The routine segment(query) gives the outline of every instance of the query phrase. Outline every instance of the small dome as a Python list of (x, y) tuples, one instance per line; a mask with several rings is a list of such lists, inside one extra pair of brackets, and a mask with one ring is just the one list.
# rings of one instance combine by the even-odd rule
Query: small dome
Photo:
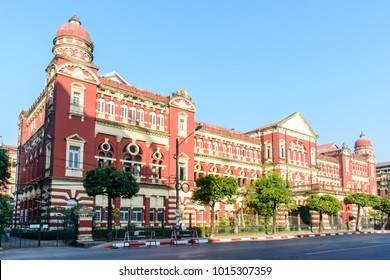
[(359, 147), (367, 146), (371, 146), (372, 144), (370, 140), (362, 133), (361, 134), (359, 138), (355, 143), (355, 149)]
[(82, 27), (81, 24), (80, 20), (78, 19), (76, 15), (75, 15), (68, 21), (69, 22), (64, 24), (59, 27), (56, 33), (56, 37), (63, 36), (72, 36), (80, 38), (88, 42), (89, 43), (91, 43), (91, 39), (89, 34), (87, 30)]

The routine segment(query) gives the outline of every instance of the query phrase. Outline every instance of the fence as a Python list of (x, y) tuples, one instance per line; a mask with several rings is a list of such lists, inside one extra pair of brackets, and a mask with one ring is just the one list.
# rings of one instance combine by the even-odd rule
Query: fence
[(55, 216), (51, 217), (30, 217), (30, 219), (25, 221), (21, 224), (2, 233), (0, 237), (0, 246), (4, 249), (26, 248), (37, 247), (50, 247), (63, 246), (71, 243), (76, 240), (77, 228), (77, 219), (73, 216)]

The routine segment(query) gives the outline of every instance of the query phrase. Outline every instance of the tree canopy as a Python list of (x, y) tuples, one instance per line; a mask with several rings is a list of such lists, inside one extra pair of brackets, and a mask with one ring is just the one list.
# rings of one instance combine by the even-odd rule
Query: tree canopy
[(3, 231), (6, 224), (10, 222), (11, 216), (13, 210), (12, 203), (12, 198), (9, 197), (2, 194), (0, 194), (0, 232), (2, 232)]
[(87, 171), (86, 177), (84, 178), (83, 185), (86, 191), (89, 196), (106, 195), (108, 198), (107, 221), (108, 225), (108, 241), (112, 241), (112, 199), (118, 197), (127, 198), (131, 198), (138, 193), (140, 188), (136, 181), (135, 177), (131, 173), (123, 171), (117, 170), (115, 166), (109, 166), (105, 167), (100, 167)]
[(8, 184), (8, 178), (10, 178), (9, 165), (9, 158), (7, 154), (5, 149), (0, 148), (0, 186), (4, 186), (7, 182)]
[(292, 202), (293, 193), (290, 185), (288, 181), (282, 178), (281, 174), (274, 172), (270, 172), (261, 178), (257, 180), (253, 183), (256, 188), (256, 194), (254, 198), (251, 203), (252, 207), (260, 214), (273, 216), (272, 233), (275, 233), (277, 212), (280, 205), (291, 206)]
[(384, 223), (382, 227), (382, 231), (383, 230), (386, 228), (388, 221), (390, 217), (390, 198), (378, 198), (378, 203), (377, 203), (372, 207), (376, 210), (378, 210), (386, 214), (386, 218), (384, 219)]
[(215, 206), (217, 202), (234, 203), (234, 200), (237, 193), (238, 186), (235, 180), (232, 178), (219, 177), (214, 175), (206, 175), (208, 176), (201, 177), (196, 180), (196, 188), (193, 192), (191, 200), (202, 205), (209, 205), (211, 209), (210, 232), (210, 236), (213, 236), (214, 232)]
[(358, 206), (357, 216), (356, 221), (356, 231), (359, 231), (360, 213), (362, 207), (365, 207), (374, 206), (378, 203), (377, 198), (377, 196), (375, 196), (363, 193), (351, 193), (344, 198), (344, 203), (347, 204), (353, 204)]
[(323, 227), (323, 214), (334, 215), (340, 212), (342, 208), (340, 201), (336, 198), (330, 195), (326, 194), (322, 196), (320, 196), (317, 194), (311, 194), (308, 198), (306, 203), (306, 207), (310, 210), (314, 211), (319, 212), (320, 216), (319, 232), (322, 232), (321, 231)]

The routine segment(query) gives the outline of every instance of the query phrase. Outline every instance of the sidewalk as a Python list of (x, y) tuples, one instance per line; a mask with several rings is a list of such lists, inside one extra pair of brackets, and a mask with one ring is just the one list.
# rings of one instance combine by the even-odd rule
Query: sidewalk
[[(337, 232), (315, 233), (286, 234), (267, 235), (255, 236), (216, 236), (212, 238), (199, 238), (199, 245), (203, 244), (212, 243), (240, 242), (243, 241), (269, 241), (274, 240), (293, 239), (306, 238), (321, 237), (332, 236), (355, 235), (380, 234), (386, 234), (390, 233), (390, 231), (361, 231), (359, 232)], [(92, 248), (113, 248), (136, 247), (148, 247), (146, 246), (154, 247), (163, 246), (165, 245), (176, 246), (176, 244), (172, 243), (170, 238), (166, 238), (164, 239), (157, 239), (157, 242), (145, 240), (141, 240), (125, 244), (123, 241), (115, 241), (107, 243), (103, 243), (95, 246)], [(178, 240), (177, 245), (198, 245), (191, 240), (193, 239), (181, 239), (183, 240)]]

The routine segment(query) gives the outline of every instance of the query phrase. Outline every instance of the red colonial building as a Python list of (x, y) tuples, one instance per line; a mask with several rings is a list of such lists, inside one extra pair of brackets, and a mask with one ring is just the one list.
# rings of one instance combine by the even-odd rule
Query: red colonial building
[[(99, 67), (93, 63), (93, 45), (89, 34), (75, 15), (69, 21), (58, 28), (53, 43), (53, 58), (47, 67), (45, 87), (30, 108), (21, 112), (18, 120), (19, 132), (18, 146), (20, 150), (18, 184), (18, 195), (20, 220), (26, 221), (29, 216), (38, 215), (48, 207), (70, 207), (77, 204), (89, 207), (95, 211), (95, 223), (105, 225), (106, 196), (87, 197), (82, 182), (87, 170), (101, 166), (111, 165), (134, 174), (141, 187), (139, 193), (131, 199), (115, 199), (113, 206), (121, 211), (116, 223), (127, 224), (129, 219), (134, 224), (146, 226), (155, 225), (170, 225), (175, 223), (176, 207), (175, 177), (176, 173), (176, 138), (180, 141), (178, 162), (180, 182), (189, 184), (186, 192), (180, 190), (179, 205), (183, 224), (204, 225), (209, 223), (210, 213), (209, 208), (191, 203), (191, 192), (196, 178), (209, 174), (235, 178), (240, 186), (248, 185), (268, 172), (276, 171), (289, 180), (297, 194), (297, 204), (304, 206), (306, 197), (312, 192), (333, 194), (341, 200), (350, 192), (376, 193), (375, 159), (370, 141), (362, 135), (356, 142), (353, 153), (345, 144), (340, 148), (335, 144), (318, 146), (316, 134), (300, 113), (294, 113), (281, 121), (246, 132), (240, 132), (211, 125), (195, 119), (196, 105), (185, 89), (176, 91), (167, 97), (135, 87), (117, 73), (98, 74)], [(240, 203), (229, 205), (221, 203), (217, 207), (218, 217), (224, 213), (229, 219), (239, 209)], [(345, 220), (357, 210), (344, 205), (341, 218)], [(203, 124), (202, 129), (194, 131), (199, 123)], [(287, 216), (279, 219), (281, 223), (286, 221)]]

